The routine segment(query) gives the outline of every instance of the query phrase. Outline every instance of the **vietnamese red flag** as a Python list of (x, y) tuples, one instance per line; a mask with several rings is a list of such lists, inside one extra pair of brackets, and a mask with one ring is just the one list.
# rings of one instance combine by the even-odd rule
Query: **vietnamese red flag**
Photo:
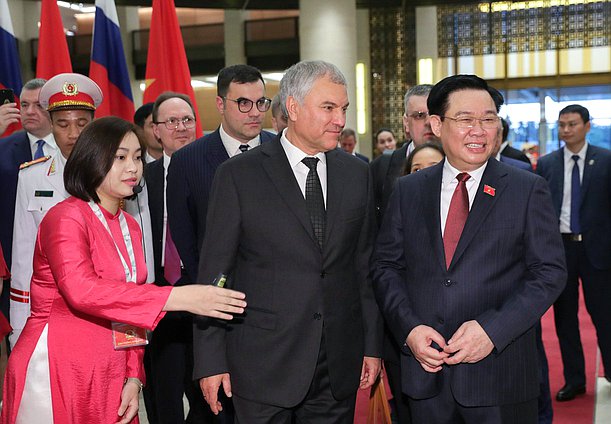
[(134, 105), (130, 81), (126, 63), (120, 31), (119, 22), (114, 0), (96, 0), (95, 4), (96, 8), (94, 26), (89, 77), (99, 85), (105, 98), (96, 110), (96, 117), (117, 116), (129, 121), (133, 121)]
[(42, 0), (39, 34), (38, 52), (36, 70), (36, 77), (39, 78), (49, 79), (54, 76), (61, 73), (72, 73), (72, 67), (66, 39), (58, 5), (56, 0)]
[(153, 0), (147, 62), (145, 77), (146, 81), (146, 88), (143, 95), (143, 103), (152, 102), (164, 91), (172, 91), (185, 94), (190, 97), (196, 112), (196, 133), (199, 138), (202, 134), (202, 129), (191, 81), (191, 77), (183, 42), (173, 0)]
[[(3, 66), (0, 66), (0, 89), (12, 89), (15, 95), (14, 101), (19, 105), (19, 97), (22, 87), (22, 79), (16, 40), (9, 11), (7, 0), (0, 0), (0, 62)], [(1, 136), (7, 136), (21, 128), (20, 122), (9, 125)]]

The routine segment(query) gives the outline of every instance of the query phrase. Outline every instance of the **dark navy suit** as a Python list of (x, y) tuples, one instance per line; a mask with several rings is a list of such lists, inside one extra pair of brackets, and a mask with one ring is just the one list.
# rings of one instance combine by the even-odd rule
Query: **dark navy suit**
[[(203, 137), (174, 153), (169, 169), (167, 193), (168, 197), (168, 214), (170, 218), (170, 227), (174, 241), (186, 270), (189, 281), (194, 282), (198, 274), (199, 253), (204, 237), (210, 190), (217, 167), (229, 158), (221, 139), (219, 129)], [(263, 130), (260, 135), (261, 143), (270, 142), (276, 135)]]
[[(456, 402), (465, 407), (497, 406), (531, 401), (538, 397), (539, 387), (535, 325), (564, 288), (566, 275), (562, 243), (556, 227), (549, 192), (544, 180), (531, 173), (523, 172), (492, 159), (487, 164), (450, 266), (446, 268), (440, 220), (440, 194), (444, 162), (399, 179), (390, 200), (377, 241), (372, 261), (372, 270), (377, 298), (387, 322), (398, 344), (402, 345), (401, 363), (403, 391), (413, 399), (426, 399), (439, 395), (442, 388), (449, 386)], [(404, 344), (412, 329), (422, 324), (432, 327), (448, 340), (462, 323), (476, 319), (494, 344), (492, 353), (477, 363), (446, 366), (438, 373), (426, 372)]]
[[(578, 278), (582, 280), (585, 303), (596, 329), (606, 375), (611, 374), (611, 274), (611, 151), (588, 144), (586, 154), (581, 189), (580, 221), (583, 241), (564, 240), (568, 274), (567, 287), (554, 305), (556, 328), (560, 344), (563, 361), (565, 382), (577, 386), (585, 384), (585, 369), (583, 352), (580, 339), (578, 316)], [(564, 147), (539, 159), (536, 171), (548, 181), (557, 217), (554, 222), (558, 225), (563, 197), (564, 175)]]
[(500, 155), (500, 162), (502, 162), (515, 167), (532, 172), (533, 172), (533, 169), (529, 162), (527, 163), (521, 160), (516, 159), (506, 156)]
[(504, 149), (500, 152), (502, 157), (508, 157), (528, 164), (531, 165), (531, 163), (527, 155), (523, 152), (509, 145), (506, 145)]
[[(30, 143), (26, 131), (19, 131), (7, 137), (0, 139), (0, 206), (0, 240), (7, 265), (10, 269), (12, 258), (11, 253), (12, 249), (13, 229), (16, 195), (19, 167), (23, 163), (32, 160), (32, 155)], [(8, 318), (9, 314), (9, 294), (10, 282), (6, 279), (0, 300), (0, 309)]]

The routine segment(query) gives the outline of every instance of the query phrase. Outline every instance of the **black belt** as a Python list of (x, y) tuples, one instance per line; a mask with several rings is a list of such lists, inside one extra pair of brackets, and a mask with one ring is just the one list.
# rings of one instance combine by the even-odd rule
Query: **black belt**
[(561, 233), (563, 241), (579, 242), (583, 241), (583, 237), (582, 234), (568, 233)]

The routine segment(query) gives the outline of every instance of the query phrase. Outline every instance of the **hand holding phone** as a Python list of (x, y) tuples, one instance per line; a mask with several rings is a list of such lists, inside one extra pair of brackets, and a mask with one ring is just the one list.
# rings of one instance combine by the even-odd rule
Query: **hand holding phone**
[(15, 101), (14, 94), (13, 90), (9, 89), (0, 89), (0, 136), (5, 132), (8, 127), (12, 124), (19, 122), (20, 118), (20, 112)]

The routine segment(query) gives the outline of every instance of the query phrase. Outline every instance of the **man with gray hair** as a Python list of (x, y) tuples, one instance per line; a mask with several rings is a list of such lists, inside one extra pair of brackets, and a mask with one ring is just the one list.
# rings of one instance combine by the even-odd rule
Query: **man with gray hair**
[[(0, 205), (0, 239), (7, 264), (11, 268), (12, 256), (12, 246), (14, 215), (19, 168), (21, 164), (49, 155), (53, 155), (58, 149), (53, 135), (49, 113), (41, 107), (38, 100), (40, 90), (47, 80), (41, 79), (34, 79), (29, 81), (24, 85), (20, 94), (20, 109), (16, 109), (16, 104), (12, 103), (0, 106), (0, 133), (4, 132), (7, 127), (16, 120), (20, 120), (24, 131), (19, 131), (0, 139)], [(9, 314), (9, 280), (6, 280), (0, 303), (0, 309), (8, 318)]]
[(221, 386), (228, 396), (232, 396), (238, 422), (253, 424), (275, 422), (352, 423), (357, 388), (370, 388), (380, 372), (382, 323), (368, 274), (368, 264), (374, 233), (373, 198), (367, 164), (336, 148), (338, 137), (345, 124), (348, 101), (345, 78), (334, 65), (320, 61), (303, 61), (289, 68), (280, 84), (280, 99), (288, 119), (288, 128), (272, 142), (225, 162), (218, 168), (211, 195), (206, 234), (201, 252), (198, 281), (212, 281), (220, 273), (228, 274), (227, 285), (246, 292), (249, 306), (244, 315), (226, 325), (208, 320), (196, 323), (194, 331), (195, 378), (200, 378), (200, 385), (213, 413), (223, 409), (217, 397)]

